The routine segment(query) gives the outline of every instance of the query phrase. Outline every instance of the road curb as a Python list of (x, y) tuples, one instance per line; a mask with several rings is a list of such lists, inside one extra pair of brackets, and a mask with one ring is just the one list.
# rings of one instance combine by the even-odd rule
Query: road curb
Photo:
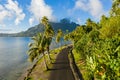
[(68, 55), (70, 66), (71, 69), (74, 76), (75, 80), (84, 80), (82, 79), (81, 79), (80, 75), (79, 75), (77, 66), (75, 62), (74, 57), (72, 51), (73, 50), (70, 50)]

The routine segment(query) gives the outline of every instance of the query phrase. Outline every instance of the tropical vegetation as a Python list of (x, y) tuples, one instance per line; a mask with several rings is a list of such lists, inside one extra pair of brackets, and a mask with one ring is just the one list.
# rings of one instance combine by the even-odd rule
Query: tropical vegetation
[[(101, 16), (101, 18), (99, 22), (95, 22), (90, 19), (87, 19), (85, 25), (81, 25), (77, 27), (76, 28), (75, 30), (67, 34), (64, 36), (63, 34), (64, 30), (63, 32), (61, 29), (58, 29), (56, 36), (56, 42), (60, 42), (60, 41), (63, 36), (65, 40), (68, 40), (72, 42), (73, 46), (72, 52), (73, 52), (75, 59), (76, 63), (81, 71), (82, 71), (83, 78), (86, 80), (119, 80), (120, 78), (120, 0), (113, 0), (113, 4), (109, 16), (104, 16), (106, 15)], [(45, 57), (45, 52), (46, 50), (49, 57), (49, 61), (51, 61), (51, 58), (49, 54), (49, 47), (56, 33), (50, 24), (48, 19), (46, 18), (48, 17), (43, 17), (41, 21), (41, 22), (44, 26), (44, 32), (42, 33), (38, 33), (36, 36), (32, 37), (33, 42), (30, 43), (29, 47), (30, 47), (28, 52), (29, 58), (31, 61), (38, 60), (41, 55), (42, 54), (44, 58), (45, 65), (47, 70), (48, 68)], [(61, 23), (68, 24), (70, 21), (66, 19), (63, 19), (62, 21), (61, 19)], [(72, 22), (71, 24), (73, 24)]]
[[(74, 58), (75, 56), (76, 63), (81, 70), (83, 69), (83, 76), (85, 80), (119, 80), (120, 78), (120, 6), (120, 0), (113, 0), (113, 4), (112, 8), (110, 12), (110, 16), (106, 17), (105, 15), (102, 16), (100, 22), (97, 23), (91, 20), (92, 19), (87, 19), (86, 24), (84, 25), (79, 26), (72, 32), (68, 34), (64, 37), (67, 40), (71, 40), (73, 44), (73, 48), (72, 52), (74, 53)], [(84, 64), (81, 64), (82, 63)]]

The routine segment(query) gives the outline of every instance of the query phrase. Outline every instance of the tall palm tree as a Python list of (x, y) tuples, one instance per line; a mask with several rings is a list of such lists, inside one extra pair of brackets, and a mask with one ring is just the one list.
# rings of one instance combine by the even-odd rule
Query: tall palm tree
[(41, 33), (40, 33), (36, 36), (32, 37), (33, 43), (32, 41), (29, 45), (28, 56), (29, 54), (29, 60), (33, 62), (35, 60), (39, 59), (40, 55), (42, 54), (44, 58), (44, 61), (46, 69), (48, 70), (48, 68), (46, 60), (44, 55), (44, 51), (45, 45), (44, 47), (45, 42), (45, 38), (43, 41), (42, 37), (43, 37)]
[(49, 60), (50, 60), (50, 63), (52, 63), (50, 55), (50, 45), (52, 41), (52, 38), (49, 38), (45, 36), (44, 39), (45, 37), (45, 48), (47, 52)]
[(49, 48), (52, 41), (52, 39), (54, 35), (54, 31), (50, 24), (49, 24), (46, 29), (45, 32), (45, 36), (47, 39), (46, 45), (48, 45), (46, 47), (50, 61), (51, 61), (51, 59), (49, 49), (51, 48)]
[(44, 34), (43, 38), (46, 38), (46, 47), (45, 45), (48, 55), (48, 56), (50, 60), (51, 63), (51, 56), (50, 58), (49, 48), (52, 41), (52, 37), (54, 36), (54, 31), (52, 27), (49, 23), (49, 21), (46, 16), (44, 16), (41, 21), (45, 28), (45, 30), (43, 36)]
[(54, 31), (52, 27), (49, 22), (48, 18), (45, 16), (44, 16), (41, 21), (42, 25), (43, 24), (45, 28), (44, 34), (45, 33), (43, 37), (46, 36), (47, 37), (51, 37), (51, 39), (54, 35)]

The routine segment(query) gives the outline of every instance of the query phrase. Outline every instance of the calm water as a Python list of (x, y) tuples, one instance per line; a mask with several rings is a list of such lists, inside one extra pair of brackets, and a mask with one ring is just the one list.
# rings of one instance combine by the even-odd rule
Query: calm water
[(28, 49), (28, 43), (30, 42), (30, 38), (28, 38), (22, 37), (24, 38), (18, 37), (8, 37), (10, 38), (6, 37), (7, 38), (3, 37), (0, 37), (0, 80), (17, 80), (17, 79), (22, 73), (29, 64), (27, 61), (28, 56), (27, 56), (26, 52)]

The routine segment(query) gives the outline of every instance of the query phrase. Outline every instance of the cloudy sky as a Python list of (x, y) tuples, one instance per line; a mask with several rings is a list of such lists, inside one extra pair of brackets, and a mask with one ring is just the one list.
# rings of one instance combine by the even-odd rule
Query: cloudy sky
[(76, 22), (80, 24), (84, 24), (87, 18), (90, 18), (95, 21), (99, 21), (101, 15), (108, 15), (110, 8), (111, 10), (112, 0), (0, 0), (0, 33), (14, 33), (27, 30), (30, 27), (35, 25), (39, 23), (39, 21), (43, 16), (47, 16), (48, 17), (50, 21), (54, 21), (55, 22), (60, 20), (61, 19), (66, 17), (72, 19), (70, 20)]

